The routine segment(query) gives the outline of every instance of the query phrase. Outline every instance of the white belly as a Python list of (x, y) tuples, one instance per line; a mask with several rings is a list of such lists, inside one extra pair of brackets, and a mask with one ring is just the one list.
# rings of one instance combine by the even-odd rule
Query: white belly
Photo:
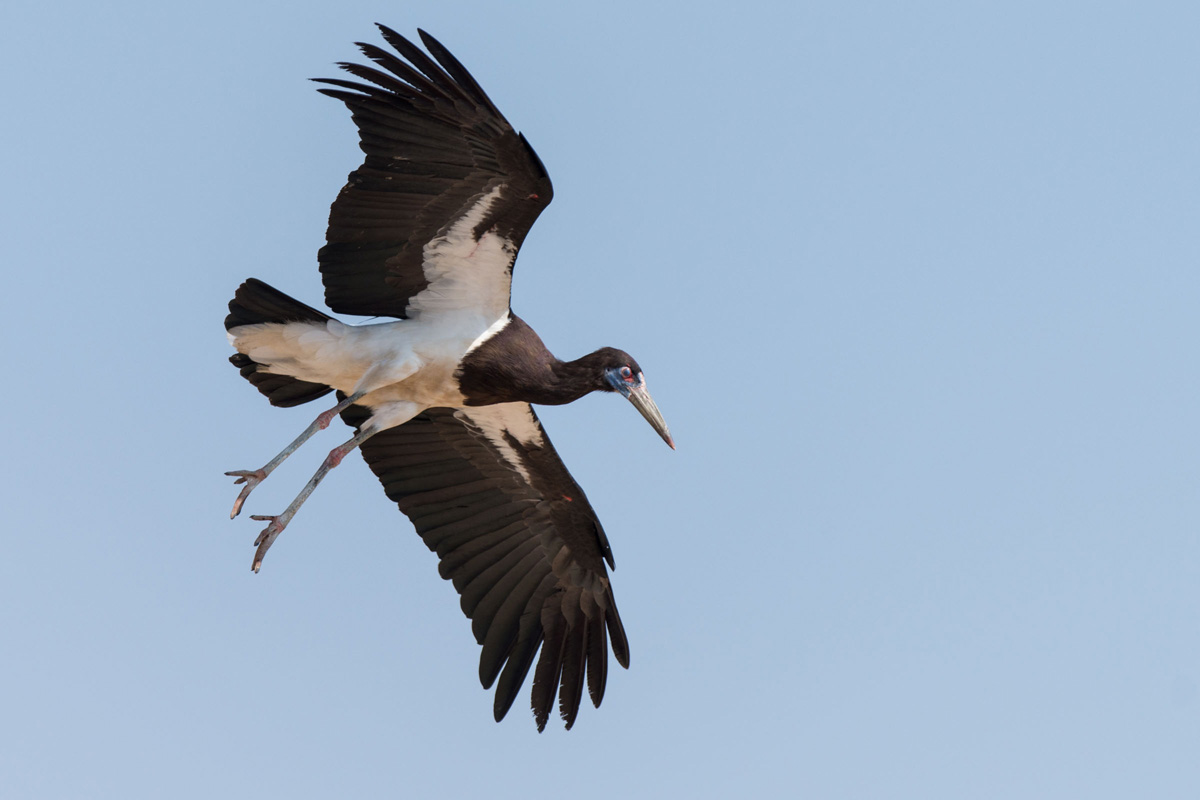
[(373, 408), (400, 400), (421, 407), (459, 407), (464, 403), (454, 375), (463, 356), (502, 327), (507, 320), (491, 321), (458, 315), (432, 324), (417, 320), (403, 320), (359, 326), (347, 325), (338, 321), (275, 323), (240, 326), (229, 331), (229, 338), (234, 347), (260, 365), (259, 372), (287, 375), (305, 381), (327, 385), (348, 394), (365, 390), (367, 394), (359, 403)]

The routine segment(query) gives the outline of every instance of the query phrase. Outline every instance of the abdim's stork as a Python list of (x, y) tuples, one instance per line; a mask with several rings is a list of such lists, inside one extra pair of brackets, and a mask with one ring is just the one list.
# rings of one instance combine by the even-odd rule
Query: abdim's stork
[(318, 253), (327, 304), (336, 313), (394, 318), (380, 323), (349, 326), (252, 278), (238, 288), (224, 325), (237, 352), (230, 360), (276, 406), (295, 406), (336, 391), (339, 401), (262, 469), (227, 473), (245, 484), (232, 509), (236, 517), (252, 489), (301, 444), (340, 415), (356, 434), (333, 450), (294, 501), (279, 516), (252, 516), (269, 523), (259, 536), (252, 568), (258, 571), (265, 553), (323, 477), (356, 447), (440, 562), (441, 575), (453, 581), (481, 649), (480, 677), (485, 689), (499, 678), (493, 707), (497, 721), (506, 715), (541, 645), (531, 703), (541, 731), (557, 696), (567, 729), (576, 719), (585, 679), (592, 702), (599, 707), (605, 688), (609, 642), (619, 664), (628, 667), (628, 646), (605, 567), (614, 567), (609, 544), (593, 509), (556, 454), (530, 404), (565, 404), (594, 391), (617, 392), (629, 399), (668, 444), (675, 447), (636, 361), (623, 351), (605, 347), (574, 361), (560, 362), (509, 306), (513, 262), (530, 227), (552, 198), (552, 184), (540, 160), (522, 135), (514, 130), (463, 66), (435, 38), (419, 33), (431, 57), (401, 35), (380, 25), (384, 39), (402, 56), (370, 44), (357, 45), (376, 66), (346, 63), (339, 65), (362, 82), (324, 78), (322, 91), (350, 107), (366, 158), (332, 204), (326, 244)]

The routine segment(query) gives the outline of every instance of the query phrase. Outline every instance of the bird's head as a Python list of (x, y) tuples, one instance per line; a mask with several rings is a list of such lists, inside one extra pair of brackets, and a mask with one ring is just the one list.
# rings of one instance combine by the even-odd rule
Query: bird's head
[(628, 399), (670, 447), (675, 450), (674, 443), (664, 419), (647, 389), (644, 375), (639, 365), (628, 353), (612, 348), (605, 348), (595, 354), (601, 358), (601, 368), (604, 386), (599, 387), (605, 391), (614, 391)]

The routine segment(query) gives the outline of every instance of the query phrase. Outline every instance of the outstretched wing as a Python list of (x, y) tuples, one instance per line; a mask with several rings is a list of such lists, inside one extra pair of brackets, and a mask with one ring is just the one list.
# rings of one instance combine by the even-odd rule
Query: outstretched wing
[(445, 310), (481, 310), (495, 320), (508, 310), (512, 263), (530, 227), (552, 198), (551, 181), (535, 152), (507, 121), (467, 71), (441, 44), (423, 31), (418, 31), (432, 58), (402, 36), (380, 24), (382, 35), (396, 52), (363, 42), (357, 44), (375, 66), (345, 63), (339, 65), (361, 81), (316, 79), (333, 87), (319, 90), (344, 102), (350, 108), (366, 158), (332, 204), (326, 244), (318, 254), (328, 305), (337, 313), (404, 318)]
[[(485, 689), (499, 678), (493, 705), (497, 722), (508, 712), (541, 644), (532, 690), (532, 705), (539, 731), (543, 729), (557, 693), (561, 715), (569, 730), (577, 716), (585, 678), (592, 703), (599, 707), (605, 689), (609, 643), (618, 662), (628, 668), (628, 645), (604, 564), (613, 565), (609, 544), (590, 504), (557, 455), (530, 405), (521, 402), (463, 409), (431, 408), (407, 423), (376, 434), (361, 446), (364, 457), (389, 496), (410, 519), (428, 547), (439, 555), (441, 576), (453, 581), (482, 651), (478, 673)], [(367, 419), (364, 410), (354, 406), (342, 416), (355, 427)]]

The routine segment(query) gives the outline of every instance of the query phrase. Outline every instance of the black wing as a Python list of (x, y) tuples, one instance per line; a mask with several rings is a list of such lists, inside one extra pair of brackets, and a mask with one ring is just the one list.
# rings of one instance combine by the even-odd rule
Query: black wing
[[(441, 271), (426, 247), (474, 209), (482, 216), (471, 226), (474, 239), (491, 231), (507, 241), (505, 263), (494, 265), (510, 279), (512, 262), (530, 227), (552, 198), (551, 181), (534, 151), (504, 118), (465, 68), (433, 37), (418, 31), (432, 59), (407, 39), (380, 24), (383, 36), (407, 62), (379, 46), (357, 43), (376, 67), (342, 62), (341, 67), (366, 83), (335, 79), (316, 79), (339, 88), (319, 90), (346, 103), (360, 132), (360, 148), (367, 154), (363, 165), (352, 173), (331, 208), (326, 244), (318, 254), (328, 305), (337, 313), (405, 318), (410, 300), (425, 290)], [(508, 307), (506, 280), (502, 297), (479, 297), (480, 305)], [(492, 296), (502, 291), (490, 283), (485, 290)]]
[[(539, 731), (543, 729), (557, 693), (560, 713), (570, 729), (580, 706), (585, 675), (591, 701), (599, 707), (605, 690), (609, 641), (618, 663), (628, 668), (628, 643), (615, 603), (605, 565), (614, 566), (605, 534), (585, 496), (558, 457), (529, 404), (509, 403), (468, 409), (431, 408), (405, 424), (378, 433), (362, 445), (364, 458), (383, 484), (386, 493), (411, 520), (428, 547), (439, 555), (441, 577), (452, 580), (482, 650), (478, 674), (485, 689), (499, 677), (494, 702), (495, 719), (501, 720), (513, 704), (540, 644), (542, 648), (534, 676), (532, 706)], [(364, 410), (353, 406), (342, 416), (355, 427), (367, 419)]]

